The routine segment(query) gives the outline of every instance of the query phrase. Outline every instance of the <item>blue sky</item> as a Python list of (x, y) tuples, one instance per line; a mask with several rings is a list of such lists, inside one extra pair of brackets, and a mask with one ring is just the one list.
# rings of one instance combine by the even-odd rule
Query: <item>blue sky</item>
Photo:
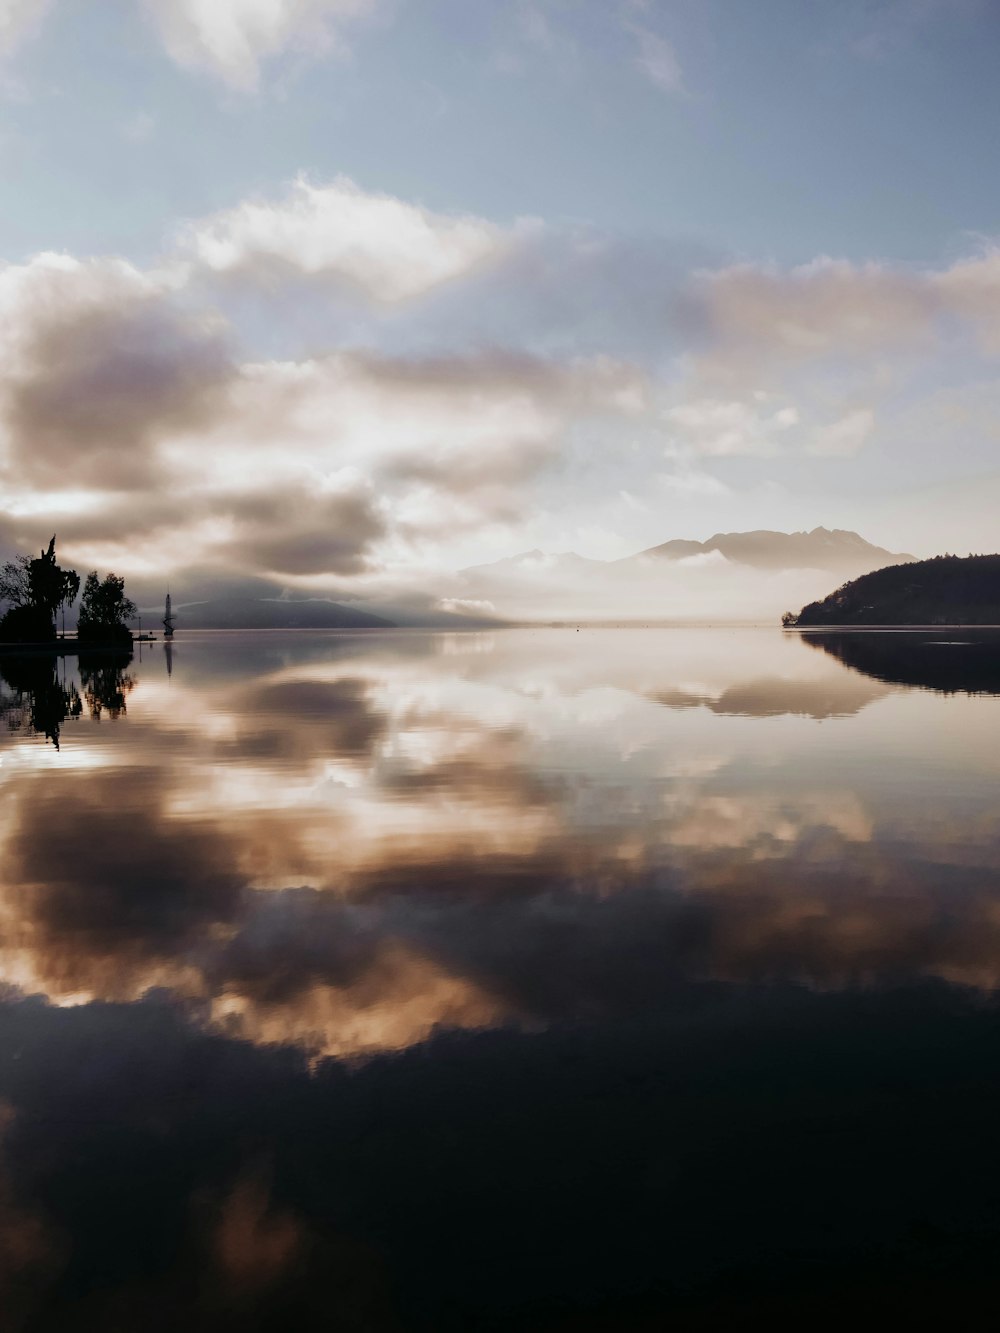
[[(262, 63), (256, 90), (241, 89), (221, 66), (193, 72), (170, 60), (136, 0), (55, 0), (36, 40), (24, 40), (8, 59), (4, 141), (9, 172), (0, 236), (5, 256), (16, 259), (42, 246), (104, 253), (110, 245), (139, 256), (155, 249), (178, 215), (204, 213), (305, 171), (319, 180), (343, 172), (364, 185), (445, 210), (472, 211), (500, 220), (526, 215), (698, 241), (734, 255), (800, 264), (819, 254), (929, 263), (950, 256), (967, 232), (991, 234), (1000, 204), (1000, 179), (989, 167), (1000, 104), (1000, 10), (983, 0), (927, 0), (819, 5), (803, 0), (682, 0), (634, 5), (576, 0), (519, 4), (510, 0), (394, 0), (341, 27), (348, 49), (311, 59), (293, 47)], [(676, 60), (676, 84), (664, 84), (641, 63), (659, 43)]]
[(0, 0), (3, 202), (0, 212), (0, 310), (7, 328), (0, 400), (0, 541), (14, 546), (58, 525), (80, 559), (119, 566), (250, 570), (282, 586), (360, 591), (407, 570), (418, 576), (537, 545), (609, 558), (672, 537), (751, 527), (845, 526), (900, 550), (991, 549), (998, 476), (1000, 313), (1000, 182), (993, 145), (1000, 112), (1000, 8), (986, 0), (506, 0)]

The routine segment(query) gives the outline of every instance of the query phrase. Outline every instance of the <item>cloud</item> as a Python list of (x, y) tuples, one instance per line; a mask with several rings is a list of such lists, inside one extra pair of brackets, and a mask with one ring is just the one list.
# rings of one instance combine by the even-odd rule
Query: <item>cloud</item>
[(830, 358), (855, 357), (908, 344), (929, 344), (935, 306), (935, 276), (908, 273), (877, 264), (857, 265), (825, 258), (787, 271), (744, 264), (703, 275), (697, 290), (712, 341), (709, 353), (717, 365), (727, 358), (736, 366), (766, 369), (778, 363), (788, 366)]
[(673, 94), (682, 94), (685, 90), (682, 70), (674, 48), (667, 40), (645, 28), (633, 24), (630, 28), (637, 40), (639, 49), (635, 63), (651, 82), (664, 91)]
[(191, 564), (277, 579), (350, 578), (491, 524), (515, 524), (524, 516), (526, 491), (558, 457), (569, 432), (584, 420), (634, 417), (644, 409), (644, 377), (631, 367), (606, 356), (557, 358), (476, 346), (432, 355), (392, 355), (359, 348), (284, 360), (242, 360), (234, 333), (210, 302), (219, 291), (201, 281), (206, 273), (226, 272), (233, 286), (246, 290), (283, 254), (282, 264), (308, 285), (342, 280), (387, 304), (472, 274), (511, 245), (515, 235), (480, 219), (446, 217), (339, 181), (322, 189), (300, 180), (284, 205), (246, 204), (187, 230), (184, 255), (147, 271), (116, 257), (86, 260), (51, 253), (0, 270), (0, 472), (7, 484), (6, 525), (17, 540), (34, 545), (41, 528), (60, 531), (69, 560), (131, 572)]
[(0, 57), (9, 57), (27, 40), (37, 34), (53, 0), (0, 0)]
[(265, 282), (295, 277), (339, 283), (377, 302), (391, 303), (413, 298), (497, 258), (510, 248), (516, 235), (476, 216), (439, 214), (389, 195), (367, 192), (343, 175), (326, 185), (315, 185), (301, 175), (280, 202), (253, 200), (189, 225), (182, 234), (182, 244), (206, 270)]
[(0, 464), (8, 485), (7, 509), (18, 539), (34, 545), (37, 527), (60, 531), (69, 558), (94, 566), (176, 568), (178, 560), (276, 578), (348, 577), (365, 573), (394, 548), (396, 555), (492, 522), (514, 521), (523, 513), (525, 490), (557, 455), (566, 433), (580, 419), (634, 414), (641, 400), (642, 378), (627, 366), (602, 358), (565, 362), (498, 351), (428, 357), (392, 357), (356, 350), (296, 361), (239, 362), (228, 328), (212, 311), (197, 308), (178, 268), (145, 273), (120, 260), (77, 260), (47, 254), (1, 271)]
[(343, 42), (342, 29), (373, 11), (376, 0), (145, 0), (145, 8), (169, 56), (184, 68), (213, 75), (238, 92), (254, 92), (259, 85), (262, 64), (289, 50), (312, 54), (338, 49)]
[(870, 409), (862, 408), (849, 412), (838, 420), (817, 430), (807, 446), (807, 452), (819, 456), (849, 457), (855, 455), (870, 438), (875, 428), (875, 415)]
[(822, 258), (791, 269), (752, 264), (731, 265), (693, 275), (682, 305), (690, 342), (665, 415), (681, 446), (712, 455), (772, 455), (790, 448), (814, 457), (853, 458), (885, 428), (885, 421), (904, 395), (923, 398), (928, 369), (954, 362), (968, 366), (1000, 356), (1000, 252), (986, 244), (981, 251), (942, 269), (914, 268)]
[[(304, 362), (265, 362), (243, 366), (210, 430), (175, 443), (171, 452), (177, 472), (200, 476), (213, 513), (230, 516), (235, 528), (220, 527), (218, 549), (228, 548), (260, 569), (265, 558), (280, 559), (286, 572), (322, 573), (361, 570), (383, 537), (399, 558), (428, 542), (447, 541), (458, 531), (517, 519), (523, 512), (527, 488), (555, 459), (574, 422), (596, 416), (628, 416), (642, 381), (630, 368), (603, 360), (567, 364), (498, 352), (427, 358), (396, 358), (361, 352), (344, 352)], [(338, 536), (331, 535), (329, 505), (346, 505), (344, 486), (353, 498), (334, 523)], [(252, 476), (255, 501), (233, 484), (239, 474)], [(259, 525), (270, 514), (273, 543)], [(349, 536), (358, 540), (353, 556), (345, 544)]]
[(247, 568), (274, 575), (357, 574), (366, 568), (368, 552), (377, 540), (386, 534), (387, 522), (370, 489), (362, 482), (311, 493), (301, 488), (270, 489), (230, 500), (228, 508), (236, 530), (233, 539), (222, 546), (226, 559)]
[(80, 261), (64, 255), (43, 254), (24, 265), (12, 265), (0, 270), (0, 356), (0, 410), (4, 422), (0, 456), (10, 478), (58, 488), (99, 478), (103, 489), (130, 489), (149, 483), (156, 473), (156, 445), (166, 432), (203, 424), (231, 370), (225, 333), (217, 318), (185, 312), (173, 302), (170, 284), (119, 259)]
[(980, 252), (943, 269), (907, 269), (880, 263), (857, 264), (825, 257), (789, 270), (743, 264), (704, 273), (695, 281), (692, 298), (700, 313), (708, 343), (706, 360), (715, 371), (764, 373), (825, 362), (830, 365), (909, 353), (923, 356), (964, 333), (983, 353), (1000, 354), (1000, 251), (988, 245)]
[[(564, 547), (614, 528), (611, 550), (633, 547), (628, 505), (613, 498), (652, 485), (660, 497), (735, 515), (742, 496), (733, 481), (760, 461), (853, 459), (873, 442), (900, 450), (902, 411), (929, 399), (919, 373), (939, 357), (978, 359), (974, 374), (1000, 349), (1000, 261), (989, 247), (946, 268), (919, 270), (825, 260), (790, 270), (747, 264), (699, 271), (685, 280), (674, 249), (665, 268), (653, 243), (622, 247), (589, 229), (499, 226), (484, 218), (440, 214), (340, 179), (318, 186), (302, 177), (277, 201), (249, 201), (186, 227), (178, 250), (147, 270), (116, 257), (86, 259), (50, 254), (0, 269), (0, 469), (4, 538), (31, 547), (58, 531), (70, 562), (125, 572), (199, 570), (199, 577), (256, 578), (338, 597), (372, 591), (376, 577), (415, 578), (416, 568), (479, 564), (484, 550), (545, 545), (566, 493), (590, 509), (570, 527), (556, 520)], [(767, 501), (758, 476), (747, 496), (773, 527), (784, 498), (775, 478)], [(268, 317), (267, 356), (241, 345), (236, 330), (258, 331)], [(429, 601), (480, 593), (435, 582), (425, 586)], [(311, 328), (283, 316), (309, 301)], [(663, 482), (664, 452), (677, 466)]]
[(775, 407), (762, 398), (752, 403), (706, 399), (681, 404), (667, 410), (666, 417), (676, 440), (702, 454), (720, 457), (738, 455), (772, 456), (780, 450), (783, 437), (799, 424), (799, 414), (794, 406), (786, 405)]

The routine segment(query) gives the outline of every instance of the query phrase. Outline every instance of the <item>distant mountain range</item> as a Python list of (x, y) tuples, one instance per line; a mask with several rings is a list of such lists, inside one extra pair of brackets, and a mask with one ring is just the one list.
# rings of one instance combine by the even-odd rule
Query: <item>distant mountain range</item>
[(842, 581), (884, 566), (914, 561), (912, 556), (873, 545), (854, 532), (818, 527), (809, 532), (755, 531), (717, 534), (703, 542), (675, 539), (618, 560), (600, 561), (570, 551), (548, 553), (536, 548), (488, 563), (464, 568), (419, 593), (387, 593), (362, 607), (316, 598), (278, 597), (259, 584), (228, 592), (216, 586), (207, 598), (176, 601), (179, 628), (328, 628), (332, 629), (385, 628), (397, 625), (463, 629), (517, 622), (596, 620), (706, 619), (772, 621), (787, 607), (819, 595), (832, 577)]
[(618, 569), (664, 561), (681, 561), (717, 553), (730, 563), (768, 570), (816, 569), (857, 574), (888, 565), (912, 562), (917, 558), (907, 553), (893, 552), (870, 543), (853, 531), (817, 527), (813, 530), (789, 533), (767, 530), (715, 534), (704, 542), (675, 539), (614, 561), (604, 561), (588, 558), (571, 551), (551, 554), (536, 548), (489, 563), (467, 567), (459, 572), (466, 577), (496, 579), (514, 575), (586, 575), (613, 568)]
[(626, 558), (622, 563), (655, 560), (679, 560), (719, 552), (727, 561), (762, 569), (816, 568), (837, 572), (866, 572), (880, 567), (914, 561), (917, 557), (904, 553), (895, 553), (870, 543), (854, 531), (820, 528), (790, 533), (768, 530), (716, 534), (703, 542), (675, 539)]
[(322, 599), (303, 599), (281, 598), (258, 599), (243, 597), (218, 598), (177, 607), (178, 624), (186, 629), (218, 629), (391, 628), (393, 621), (352, 607)]
[(535, 548), (490, 563), (465, 568), (456, 575), (459, 587), (451, 598), (506, 620), (701, 621), (768, 621), (781, 614), (784, 605), (795, 605), (829, 587), (831, 578), (839, 582), (887, 565), (911, 562), (915, 557), (873, 545), (855, 532), (818, 527), (810, 531), (788, 533), (766, 530), (715, 534), (706, 541), (672, 540), (622, 559), (607, 561), (589, 559), (569, 550), (552, 554)]

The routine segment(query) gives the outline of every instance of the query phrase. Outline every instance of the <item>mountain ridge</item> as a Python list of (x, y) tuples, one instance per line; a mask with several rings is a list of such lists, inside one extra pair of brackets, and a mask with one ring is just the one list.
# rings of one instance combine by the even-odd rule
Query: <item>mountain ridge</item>
[(241, 596), (228, 598), (222, 597), (180, 604), (175, 607), (180, 627), (188, 629), (329, 629), (393, 628), (395, 621), (323, 598), (257, 598)]
[(871, 543), (852, 530), (818, 528), (785, 533), (777, 530), (759, 529), (744, 532), (716, 533), (704, 542), (682, 539), (674, 539), (639, 552), (617, 563), (640, 560), (659, 559), (676, 560), (717, 551), (730, 561), (770, 569), (795, 567), (795, 562), (804, 561), (806, 567), (834, 567), (854, 565), (860, 560), (872, 559), (877, 565), (913, 563), (917, 558), (908, 553), (894, 552)]

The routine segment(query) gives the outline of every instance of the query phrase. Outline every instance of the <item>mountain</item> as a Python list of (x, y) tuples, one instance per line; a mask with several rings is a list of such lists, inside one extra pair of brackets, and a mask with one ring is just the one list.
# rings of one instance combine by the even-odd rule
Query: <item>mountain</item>
[(755, 531), (717, 534), (706, 541), (672, 540), (617, 561), (592, 560), (570, 551), (549, 554), (538, 548), (456, 572), (440, 606), (507, 621), (599, 621), (641, 623), (650, 621), (751, 623), (772, 622), (787, 605), (800, 605), (819, 594), (828, 581), (843, 581), (884, 565), (914, 559), (872, 544), (856, 533), (819, 527), (810, 532)]
[(868, 542), (855, 532), (819, 527), (812, 530), (789, 533), (767, 530), (716, 534), (704, 542), (675, 539), (641, 552), (618, 563), (678, 560), (717, 552), (730, 562), (762, 569), (816, 568), (838, 573), (858, 574), (887, 565), (913, 562), (916, 557), (903, 553), (894, 553)]
[(179, 627), (185, 629), (324, 629), (393, 628), (393, 621), (342, 604), (321, 599), (268, 599), (245, 597), (223, 597), (175, 607)]
[[(706, 542), (673, 540), (619, 561), (594, 560), (570, 551), (551, 553), (535, 548), (443, 576), (432, 589), (404, 583), (384, 586), (362, 606), (318, 598), (288, 598), (262, 580), (223, 581), (175, 580), (175, 604), (180, 628), (281, 629), (314, 628), (346, 629), (409, 626), (432, 629), (486, 629), (503, 624), (559, 621), (772, 623), (787, 606), (800, 606), (832, 584), (890, 563), (912, 560), (868, 543), (856, 533), (818, 528), (811, 532), (788, 533), (764, 531), (717, 534)], [(159, 620), (160, 590), (153, 585), (136, 589), (146, 624)]]
[(947, 556), (877, 570), (847, 583), (823, 599), (804, 606), (796, 617), (790, 613), (783, 619), (786, 625), (800, 627), (835, 625), (930, 625), (939, 624), (1000, 625), (1000, 555)]

